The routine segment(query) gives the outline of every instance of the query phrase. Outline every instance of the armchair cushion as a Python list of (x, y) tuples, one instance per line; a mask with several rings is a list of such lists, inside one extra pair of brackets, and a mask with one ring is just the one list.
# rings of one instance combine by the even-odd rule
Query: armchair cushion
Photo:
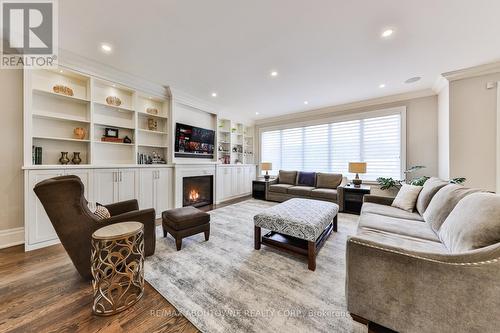
[(431, 178), (427, 180), (424, 184), (422, 189), (417, 199), (416, 208), (420, 215), (423, 215), (429, 204), (434, 196), (440, 189), (449, 184), (448, 182), (435, 177), (431, 177)]
[(425, 221), (430, 224), (434, 231), (438, 232), (445, 220), (460, 200), (467, 196), (481, 190), (466, 188), (460, 185), (454, 184), (449, 184), (440, 189), (432, 199), (423, 216)]
[(439, 232), (439, 236), (447, 248), (454, 253), (468, 251), (492, 245), (496, 243), (500, 243), (500, 195), (489, 193), (475, 193), (466, 197), (459, 202), (444, 222)]
[(326, 173), (317, 173), (317, 176), (316, 187), (321, 188), (337, 189), (337, 188), (342, 182), (343, 178), (342, 174)]
[(105, 206), (98, 204), (97, 205), (95, 212), (94, 210), (94, 215), (95, 215), (98, 221), (103, 219), (110, 218), (111, 216), (109, 211)]
[(297, 177), (297, 171), (289, 171), (279, 170), (279, 183), (281, 184), (285, 184), (296, 185)]

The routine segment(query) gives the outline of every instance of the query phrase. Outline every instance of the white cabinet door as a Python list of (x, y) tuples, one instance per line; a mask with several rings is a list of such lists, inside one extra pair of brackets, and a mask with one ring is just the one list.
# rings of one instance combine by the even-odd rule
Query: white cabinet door
[(232, 185), (233, 179), (232, 172), (230, 172), (234, 169), (231, 167), (225, 167), (223, 170), (223, 175), (222, 179), (223, 183), (223, 199), (226, 199), (232, 196)]
[(128, 200), (137, 199), (139, 191), (138, 186), (139, 181), (138, 180), (139, 176), (138, 175), (138, 170), (134, 169), (119, 169), (118, 172), (118, 196), (117, 201), (119, 202)]
[(144, 168), (140, 170), (140, 188), (139, 203), (140, 209), (155, 208), (155, 194), (154, 177), (156, 170)]
[(243, 186), (242, 186), (244, 190), (243, 189), (244, 194), (247, 194), (251, 192), (251, 167), (249, 166), (245, 166), (244, 169)]
[(117, 184), (118, 174), (117, 170), (113, 169), (94, 169), (94, 196), (95, 202), (99, 203), (103, 205), (114, 203), (118, 201)]
[(170, 197), (171, 189), (170, 191), (171, 179), (171, 169), (156, 169), (155, 191), (155, 210), (157, 218), (161, 217), (162, 212), (170, 208)]
[(28, 250), (36, 248), (36, 244), (51, 241), (57, 242), (58, 237), (47, 215), (43, 206), (36, 195), (33, 190), (36, 184), (44, 180), (58, 176), (63, 176), (63, 170), (38, 170), (36, 171), (29, 171), (29, 184), (27, 188), (28, 193), (27, 194), (28, 201), (26, 209), (26, 232), (28, 237), (26, 247)]
[(222, 167), (218, 167), (216, 168), (215, 185), (215, 193), (216, 197), (215, 200), (217, 203), (222, 201), (223, 199), (223, 189), (224, 191), (223, 176), (224, 168)]
[(235, 169), (236, 175), (236, 179), (235, 183), (236, 183), (235, 195), (238, 196), (242, 195), (244, 192), (244, 166), (237, 166)]

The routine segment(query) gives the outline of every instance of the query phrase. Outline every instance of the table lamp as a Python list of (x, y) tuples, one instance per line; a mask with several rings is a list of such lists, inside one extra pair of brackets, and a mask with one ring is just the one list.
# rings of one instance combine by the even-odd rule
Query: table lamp
[(349, 162), (349, 172), (352, 173), (356, 173), (355, 179), (352, 180), (352, 182), (355, 186), (359, 187), (362, 183), (362, 181), (359, 177), (359, 173), (364, 174), (362, 173), (366, 173), (366, 171), (367, 163), (363, 162)]
[(262, 163), (261, 164), (261, 170), (266, 171), (264, 178), (266, 181), (269, 180), (270, 176), (269, 177), (268, 171), (272, 170), (272, 163), (268, 162), (264, 162)]

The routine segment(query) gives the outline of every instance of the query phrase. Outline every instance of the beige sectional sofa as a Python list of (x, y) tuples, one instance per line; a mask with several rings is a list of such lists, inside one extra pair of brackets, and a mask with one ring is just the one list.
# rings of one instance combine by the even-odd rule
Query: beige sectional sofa
[(307, 172), (289, 171), (280, 170), (277, 178), (270, 181), (266, 184), (266, 200), (273, 201), (282, 202), (292, 198), (305, 198), (328, 201), (338, 203), (339, 199), (338, 187), (347, 183), (347, 179), (340, 174)]
[(361, 212), (357, 234), (347, 240), (347, 266), (346, 291), (348, 310), (355, 320), (378, 324), (399, 332), (498, 332), (497, 322), (500, 311), (500, 195), (462, 187), (432, 177), (424, 186), (417, 200), (416, 211), (408, 212), (391, 206), (392, 199), (367, 195)]

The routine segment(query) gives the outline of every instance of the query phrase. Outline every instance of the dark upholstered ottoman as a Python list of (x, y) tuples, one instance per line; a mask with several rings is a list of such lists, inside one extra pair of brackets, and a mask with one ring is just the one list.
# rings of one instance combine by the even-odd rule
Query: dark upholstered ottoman
[(176, 241), (177, 252), (181, 249), (183, 238), (204, 232), (206, 241), (209, 241), (210, 225), (210, 215), (196, 208), (189, 206), (190, 207), (185, 207), (168, 210), (162, 213), (162, 222), (164, 237), (167, 237), (169, 232), (175, 239)]

